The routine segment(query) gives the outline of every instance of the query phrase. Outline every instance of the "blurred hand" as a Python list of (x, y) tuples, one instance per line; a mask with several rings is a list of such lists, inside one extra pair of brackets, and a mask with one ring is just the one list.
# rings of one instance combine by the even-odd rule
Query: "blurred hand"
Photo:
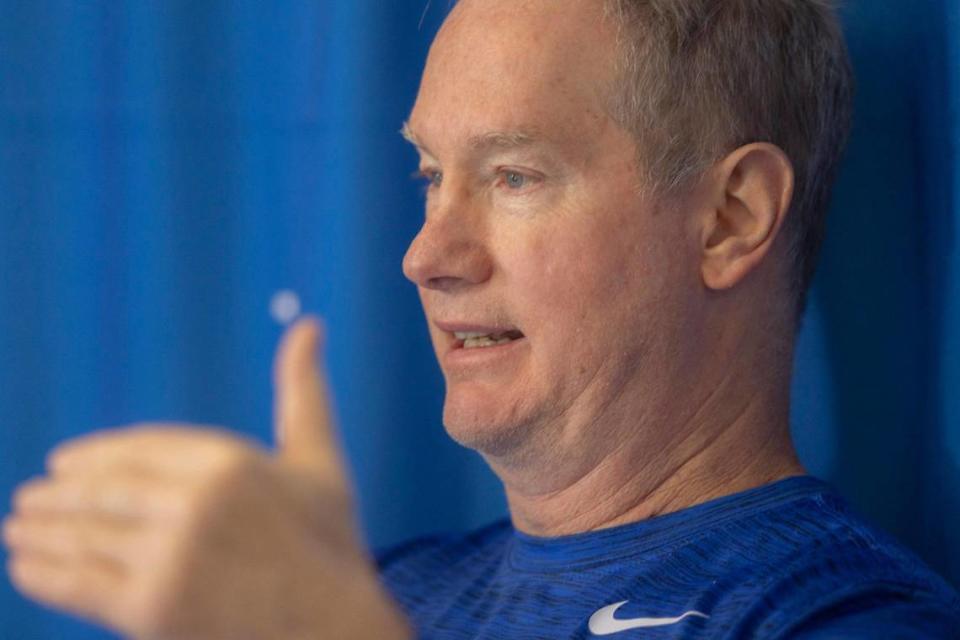
[(307, 318), (289, 329), (278, 351), (274, 367), (276, 453), (222, 430), (163, 424), (149, 424), (96, 433), (61, 444), (48, 457), (48, 475), (20, 485), (14, 496), (14, 514), (3, 523), (3, 538), (9, 549), (8, 573), (14, 585), (26, 596), (97, 622), (132, 638), (189, 640), (382, 639), (411, 637), (405, 620), (381, 588), (357, 529), (351, 491), (334, 438), (326, 382), (315, 361), (320, 326)]

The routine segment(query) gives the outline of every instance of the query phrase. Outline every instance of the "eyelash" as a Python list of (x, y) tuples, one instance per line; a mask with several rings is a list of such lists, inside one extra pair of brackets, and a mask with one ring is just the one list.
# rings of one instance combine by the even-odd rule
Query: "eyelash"
[[(416, 171), (412, 175), (413, 178), (421, 183), (421, 188), (424, 194), (428, 193), (432, 189), (438, 187), (442, 184), (443, 174), (439, 171), (431, 169), (421, 169)], [(501, 168), (497, 172), (498, 179), (497, 186), (506, 185), (507, 180), (507, 176), (513, 175), (518, 176), (524, 180), (524, 186), (513, 189), (507, 188), (513, 191), (524, 191), (527, 183), (540, 181), (538, 177), (529, 174), (518, 170)]]
[(426, 196), (434, 186), (434, 181), (438, 175), (442, 178), (441, 172), (429, 169), (418, 169), (410, 175), (411, 179), (419, 183), (419, 187), (422, 195)]

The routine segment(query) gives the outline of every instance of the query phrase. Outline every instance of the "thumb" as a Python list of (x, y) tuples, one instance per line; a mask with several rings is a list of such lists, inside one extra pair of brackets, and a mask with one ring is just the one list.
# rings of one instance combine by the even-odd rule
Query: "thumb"
[(274, 433), (277, 445), (277, 454), (281, 461), (322, 476), (326, 480), (342, 485), (345, 481), (343, 467), (335, 437), (330, 398), (326, 377), (317, 364), (317, 352), (321, 339), (322, 329), (318, 318), (306, 317), (286, 331), (276, 354), (274, 365)]

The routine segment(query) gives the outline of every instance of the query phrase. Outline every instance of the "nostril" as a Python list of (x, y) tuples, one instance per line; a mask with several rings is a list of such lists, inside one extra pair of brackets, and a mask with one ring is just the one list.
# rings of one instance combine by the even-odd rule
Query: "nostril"
[(449, 276), (442, 276), (440, 277), (436, 277), (428, 278), (423, 285), (425, 288), (444, 291), (449, 291), (456, 287), (461, 280), (460, 278)]

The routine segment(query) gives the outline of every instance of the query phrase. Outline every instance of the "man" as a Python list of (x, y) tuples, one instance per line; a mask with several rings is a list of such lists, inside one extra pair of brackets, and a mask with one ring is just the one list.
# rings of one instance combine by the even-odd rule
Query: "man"
[(847, 129), (850, 85), (842, 39), (827, 3), (811, 0), (464, 0), (455, 7), (434, 43), (405, 135), (417, 146), (428, 188), (426, 221), (404, 260), (404, 273), (417, 284), (447, 387), (443, 421), (453, 439), (480, 452), (505, 484), (511, 519), (466, 536), (423, 539), (368, 558), (353, 527), (348, 487), (332, 440), (322, 374), (314, 365), (317, 323), (302, 321), (285, 336), (276, 364), (278, 451), (273, 456), (220, 431), (157, 424), (107, 432), (66, 444), (50, 455), (50, 475), (27, 484), (16, 495), (17, 514), (4, 525), (14, 584), (41, 601), (93, 618), (135, 638), (450, 638), (932, 638), (957, 637), (960, 603), (955, 592), (902, 548), (858, 519), (826, 486), (803, 473), (788, 434), (789, 379), (795, 330), (813, 267), (832, 178)]

